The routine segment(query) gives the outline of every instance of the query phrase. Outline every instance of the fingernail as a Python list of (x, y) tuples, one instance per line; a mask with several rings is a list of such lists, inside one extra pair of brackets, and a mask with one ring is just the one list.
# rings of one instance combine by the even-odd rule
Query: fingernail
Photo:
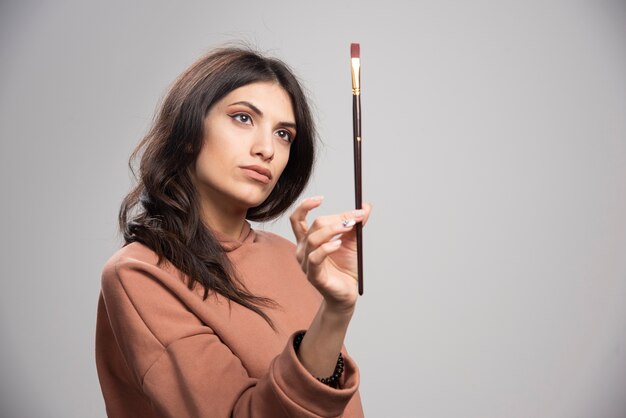
[(361, 217), (364, 216), (365, 212), (363, 209), (359, 209), (352, 211), (353, 216), (357, 217)]
[(310, 198), (310, 200), (315, 201), (322, 201), (324, 197), (320, 195), (321, 196), (315, 196)]
[(357, 222), (353, 219), (348, 219), (350, 220), (345, 220), (342, 222), (342, 226), (345, 228), (349, 228), (353, 227), (356, 223)]

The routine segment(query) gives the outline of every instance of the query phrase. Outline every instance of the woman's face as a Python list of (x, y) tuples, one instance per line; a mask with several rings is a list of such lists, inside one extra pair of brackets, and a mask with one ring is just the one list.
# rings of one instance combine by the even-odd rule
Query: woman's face
[(233, 90), (212, 107), (204, 120), (204, 131), (203, 144), (195, 165), (195, 183), (201, 196), (205, 202), (225, 208), (244, 211), (262, 203), (270, 193), (281, 175), (288, 161), (291, 143), (296, 135), (295, 118), (289, 94), (279, 85), (272, 82), (256, 82)]

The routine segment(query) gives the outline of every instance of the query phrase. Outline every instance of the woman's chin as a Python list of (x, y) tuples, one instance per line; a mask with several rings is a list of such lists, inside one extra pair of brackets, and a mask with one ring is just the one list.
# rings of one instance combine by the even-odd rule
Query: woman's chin
[(268, 195), (264, 195), (253, 197), (248, 197), (244, 199), (242, 199), (241, 203), (243, 207), (247, 210), (260, 206), (267, 198), (269, 194)]

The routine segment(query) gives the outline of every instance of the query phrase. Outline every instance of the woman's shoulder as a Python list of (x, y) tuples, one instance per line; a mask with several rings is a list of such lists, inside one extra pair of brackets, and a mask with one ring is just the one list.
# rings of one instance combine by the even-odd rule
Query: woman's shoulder
[(292, 251), (296, 246), (293, 242), (282, 236), (278, 234), (269, 231), (263, 230), (255, 230), (255, 243), (269, 246), (277, 248), (283, 248)]
[(182, 274), (166, 260), (159, 261), (159, 257), (156, 252), (144, 244), (137, 242), (133, 242), (125, 245), (117, 250), (106, 262), (102, 270), (102, 284), (112, 281), (118, 281), (122, 279), (123, 273), (128, 271), (139, 272), (155, 277), (171, 276), (178, 277)]
[(105, 264), (104, 270), (114, 268), (122, 264), (134, 261), (156, 266), (158, 263), (158, 256), (155, 251), (143, 244), (138, 242), (133, 242), (124, 245), (111, 255)]

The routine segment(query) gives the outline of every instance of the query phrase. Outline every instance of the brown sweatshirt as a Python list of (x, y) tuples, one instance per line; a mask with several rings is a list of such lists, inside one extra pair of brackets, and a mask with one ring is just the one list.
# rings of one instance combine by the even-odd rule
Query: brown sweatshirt
[(359, 375), (357, 366), (344, 350), (345, 366), (339, 389), (329, 387), (316, 380), (300, 363), (293, 349), (293, 337), (296, 331), (307, 329), (320, 305), (321, 296), (309, 283), (296, 260), (294, 244), (272, 233), (253, 231), (247, 223), (239, 240), (227, 240), (218, 236), (241, 280), (252, 294), (272, 298), (280, 307), (264, 309), (276, 325), (276, 332), (258, 314), (219, 295), (202, 300), (203, 289), (199, 285), (189, 291), (186, 277), (169, 263), (157, 267), (157, 255), (141, 243), (132, 243), (118, 250), (103, 267), (102, 289), (98, 305), (96, 336), (96, 364), (108, 415), (112, 418), (184, 417), (363, 417), (363, 412), (358, 391)]

